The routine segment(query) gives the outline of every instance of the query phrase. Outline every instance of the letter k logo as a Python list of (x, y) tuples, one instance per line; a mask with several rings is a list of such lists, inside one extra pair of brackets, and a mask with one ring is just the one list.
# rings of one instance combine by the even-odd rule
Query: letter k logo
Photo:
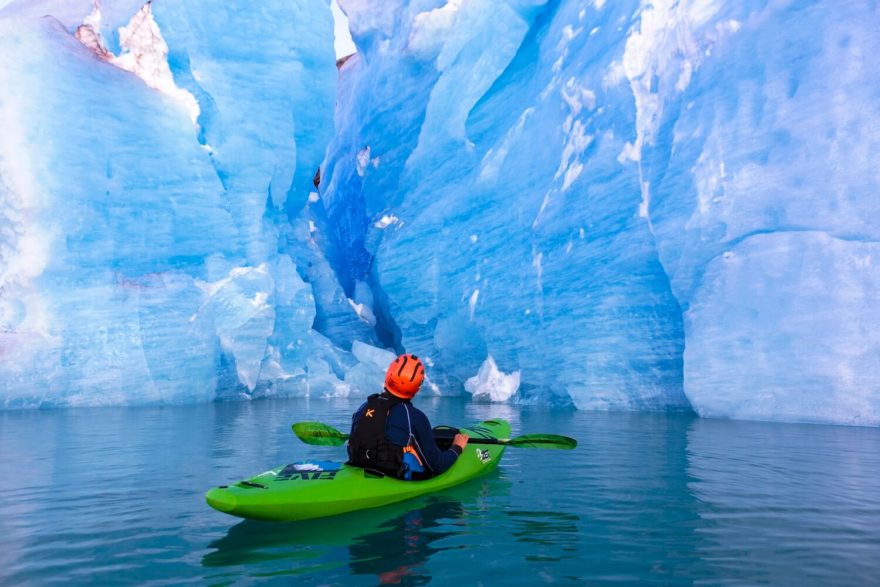
[(374, 414), (374, 409), (367, 409), (364, 416), (372, 418)]

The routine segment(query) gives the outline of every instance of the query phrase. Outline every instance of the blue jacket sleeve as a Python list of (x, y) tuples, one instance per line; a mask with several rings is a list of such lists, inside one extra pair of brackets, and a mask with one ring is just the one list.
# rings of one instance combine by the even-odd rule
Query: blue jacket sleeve
[(457, 459), (461, 452), (458, 447), (453, 447), (448, 450), (442, 450), (437, 446), (429, 420), (421, 411), (409, 405), (409, 409), (413, 433), (416, 444), (416, 449), (419, 453), (426, 468), (434, 474), (439, 474), (449, 469)]

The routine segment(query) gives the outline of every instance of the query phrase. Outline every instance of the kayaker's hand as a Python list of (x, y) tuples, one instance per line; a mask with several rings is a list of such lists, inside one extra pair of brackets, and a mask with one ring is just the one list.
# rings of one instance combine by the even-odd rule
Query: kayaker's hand
[(467, 434), (456, 434), (453, 440), (453, 445), (459, 447), (462, 451), (468, 443), (469, 437)]

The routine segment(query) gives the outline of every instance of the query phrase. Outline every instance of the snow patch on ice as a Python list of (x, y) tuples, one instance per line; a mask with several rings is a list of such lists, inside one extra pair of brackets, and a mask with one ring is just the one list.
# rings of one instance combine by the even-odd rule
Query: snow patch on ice
[(358, 303), (351, 299), (347, 298), (349, 304), (355, 312), (359, 319), (370, 326), (376, 326), (376, 319), (370, 307), (362, 303)]
[(190, 92), (179, 87), (175, 83), (168, 62), (168, 47), (153, 16), (151, 8), (152, 1), (148, 1), (131, 19), (127, 26), (119, 28), (119, 39), (123, 52), (119, 55), (115, 55), (106, 48), (100, 33), (102, 17), (100, 1), (95, 0), (93, 11), (84, 20), (74, 33), (77, 39), (101, 58), (122, 69), (133, 73), (139, 77), (150, 87), (172, 98), (183, 107), (195, 125), (200, 114), (200, 108), (196, 99)]
[[(718, 13), (720, 5), (714, 2), (683, 4), (673, 0), (642, 0), (639, 28), (631, 33), (626, 42), (622, 64), (623, 70), (632, 90), (636, 104), (636, 138), (634, 143), (627, 143), (618, 159), (622, 163), (628, 160), (640, 163), (643, 147), (654, 143), (662, 115), (663, 101), (675, 93), (682, 93), (689, 85), (693, 75), (716, 43), (739, 30), (740, 22), (730, 20), (703, 31), (699, 29)], [(639, 215), (647, 219), (650, 199), (648, 182), (642, 182), (642, 199)], [(675, 92), (663, 87), (673, 80)]]
[(83, 45), (90, 49), (97, 55), (103, 59), (108, 60), (112, 59), (112, 54), (107, 50), (103, 43), (100, 32), (101, 22), (102, 18), (99, 1), (95, 0), (93, 10), (88, 16), (83, 19), (83, 23), (76, 29), (75, 36)]
[[(737, 21), (727, 21), (707, 30), (700, 30), (721, 8), (717, 3), (707, 2), (683, 5), (674, 0), (642, 0), (639, 28), (631, 33), (626, 42), (622, 64), (623, 70), (628, 80), (636, 102), (636, 137), (633, 143), (627, 142), (617, 160), (624, 164), (627, 160), (639, 163), (639, 170), (642, 199), (639, 208), (639, 216), (650, 222), (650, 183), (642, 179), (641, 159), (643, 146), (654, 144), (662, 115), (663, 102), (676, 93), (681, 93), (688, 87), (695, 72), (717, 42), (740, 29)], [(667, 88), (671, 83), (675, 92)]]
[(535, 107), (529, 107), (522, 112), (517, 121), (507, 132), (498, 149), (489, 149), (481, 162), (480, 172), (478, 178), (478, 182), (483, 183), (497, 181), (498, 175), (503, 164), (509, 152), (511, 145), (516, 143), (520, 136), (527, 121), (535, 111)]
[(583, 110), (591, 111), (595, 108), (596, 98), (594, 91), (581, 87), (576, 78), (570, 78), (560, 90), (563, 101), (569, 108), (569, 114), (563, 124), (563, 130), (566, 134), (564, 147), (561, 154), (560, 163), (555, 174), (554, 179), (564, 178), (561, 191), (566, 192), (578, 178), (583, 170), (583, 164), (579, 161), (580, 157), (593, 141), (595, 136), (586, 134), (586, 126), (585, 122), (577, 118)]
[(383, 215), (380, 220), (375, 223), (374, 226), (379, 229), (384, 229), (390, 226), (399, 222), (399, 218), (392, 214), (388, 215)]
[(183, 106), (193, 123), (197, 122), (200, 112), (198, 102), (192, 94), (176, 85), (168, 63), (168, 47), (152, 14), (151, 2), (147, 2), (132, 18), (128, 25), (119, 29), (120, 46), (124, 49), (121, 55), (110, 58), (110, 62), (119, 67), (133, 73), (142, 79), (149, 86), (172, 98)]
[(413, 20), (411, 31), (407, 44), (409, 51), (416, 56), (423, 59), (428, 59), (439, 53), (445, 42), (454, 24), (457, 13), (464, 0), (449, 0), (446, 4), (438, 8), (417, 14)]
[(541, 291), (543, 288), (542, 284), (543, 270), (542, 264), (543, 258), (543, 253), (541, 252), (533, 251), (532, 265), (535, 269), (536, 273), (538, 291)]
[(468, 306), (470, 319), (473, 320), (476, 306), (480, 292), (479, 288), (474, 290), (469, 299)]
[(359, 176), (363, 177), (367, 167), (370, 161), (370, 154), (371, 150), (370, 146), (367, 146), (359, 151), (358, 152), (356, 158), (357, 164), (356, 169)]
[(570, 25), (566, 25), (563, 29), (562, 33), (562, 37), (558, 43), (556, 48), (560, 55), (551, 67), (551, 71), (558, 73), (562, 68), (569, 52), (568, 47), (571, 41), (583, 32), (583, 28), (578, 28), (576, 29)]

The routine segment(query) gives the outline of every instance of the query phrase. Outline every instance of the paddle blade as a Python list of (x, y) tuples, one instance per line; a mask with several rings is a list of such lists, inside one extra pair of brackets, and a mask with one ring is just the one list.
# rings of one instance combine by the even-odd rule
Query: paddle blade
[(299, 439), (308, 444), (322, 446), (339, 446), (344, 444), (348, 438), (348, 435), (342, 433), (336, 429), (328, 425), (317, 422), (300, 422), (292, 425), (293, 431)]
[(509, 446), (524, 448), (534, 448), (570, 450), (576, 448), (577, 444), (577, 440), (573, 438), (559, 435), (547, 434), (531, 434), (519, 436), (511, 439), (503, 443)]

